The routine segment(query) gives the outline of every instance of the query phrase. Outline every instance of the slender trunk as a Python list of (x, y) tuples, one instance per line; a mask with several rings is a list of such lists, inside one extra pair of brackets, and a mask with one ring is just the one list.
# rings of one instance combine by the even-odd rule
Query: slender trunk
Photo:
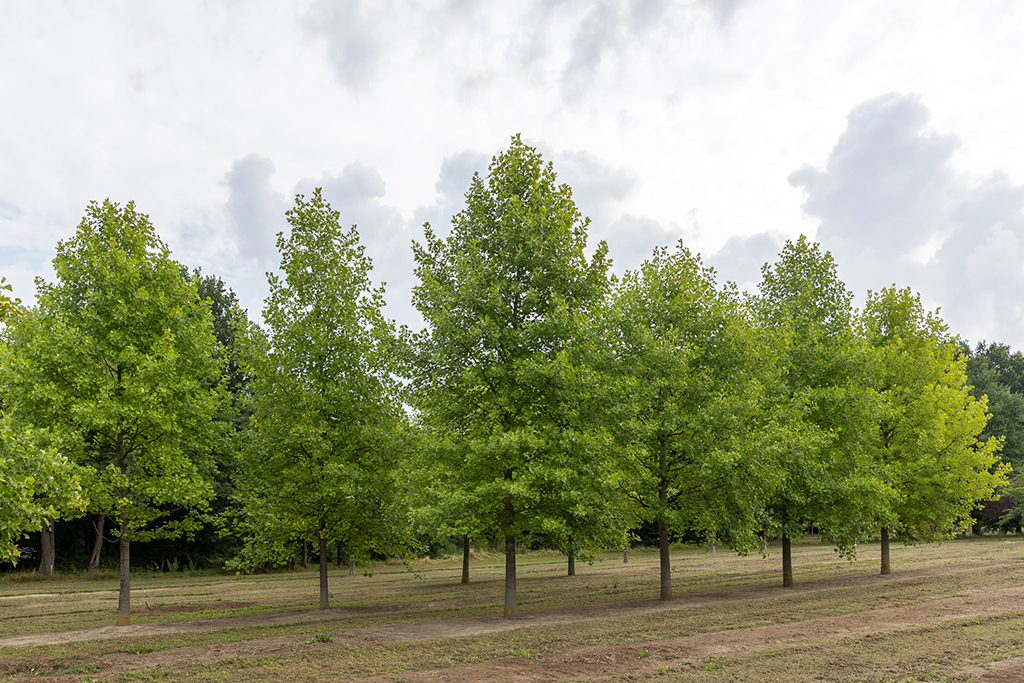
[(324, 524), (322, 520), (320, 524), (319, 549), (319, 578), (320, 588), (319, 609), (329, 609), (329, 604), (328, 580), (327, 567), (328, 562), (327, 555), (327, 544), (324, 535)]
[(670, 560), (669, 551), (668, 530), (666, 522), (662, 519), (658, 519), (657, 523), (658, 527), (660, 560), (660, 600), (673, 600), (672, 592)]
[(45, 576), (52, 576), (54, 572), (55, 556), (55, 548), (54, 527), (52, 521), (42, 527), (41, 534), (41, 549), (40, 564), (38, 570), (39, 574)]
[(629, 562), (629, 558), (628, 553), (629, 547), (627, 542), (625, 545), (624, 543), (623, 556), (623, 562), (624, 564)]
[(302, 549), (302, 556), (301, 565), (304, 569), (308, 567), (308, 549), (309, 551), (308, 541), (304, 541)]
[(353, 576), (355, 575), (356, 563), (354, 558), (350, 558), (349, 569), (349, 576)]
[[(658, 515), (657, 523), (659, 539), (660, 571), (660, 601), (672, 600), (671, 570), (670, 563), (668, 529), (663, 512)], [(659, 484), (659, 500), (663, 506), (667, 505), (668, 495), (668, 445), (666, 440), (662, 439), (659, 460), (660, 479)]]
[[(508, 531), (505, 538), (505, 581), (504, 618), (513, 618), (517, 617), (516, 606), (516, 537), (511, 531), (515, 517), (515, 510), (511, 496), (505, 498), (504, 503), (505, 526)], [(507, 483), (513, 480), (513, 469), (504, 469), (504, 479)]]
[[(504, 614), (504, 618), (515, 618), (517, 614), (516, 609), (516, 541), (514, 535), (510, 534), (505, 537), (505, 581)], [(511, 505), (508, 501), (506, 505)]]
[(130, 537), (127, 523), (122, 521), (120, 531), (119, 591), (117, 617), (116, 622), (118, 626), (130, 625), (130, 563), (129, 559), (130, 543)]
[(462, 574), (461, 583), (469, 583), (470, 552), (470, 540), (467, 534), (463, 538), (463, 551)]
[(100, 561), (103, 542), (103, 537), (105, 522), (105, 514), (101, 513), (97, 515), (95, 526), (96, 534), (88, 566), (88, 573), (95, 575), (98, 571)]
[(710, 551), (711, 553), (715, 553), (716, 551), (716, 545), (714, 541), (713, 540), (710, 544)]
[(793, 574), (791, 548), (791, 541), (789, 535), (783, 534), (782, 539), (783, 565), (783, 587), (793, 587)]
[(573, 554), (568, 554), (568, 563), (567, 576), (576, 576), (575, 567), (575, 559)]
[(887, 527), (881, 527), (881, 575), (889, 575), (891, 570), (890, 559), (890, 554), (889, 535)]
[[(123, 512), (117, 516), (120, 516), (119, 592), (116, 622), (118, 626), (130, 625), (130, 528)], [(126, 452), (124, 446), (124, 432), (118, 432), (115, 443), (115, 458), (122, 476), (127, 476)], [(121, 381), (121, 367), (117, 371), (119, 392)]]

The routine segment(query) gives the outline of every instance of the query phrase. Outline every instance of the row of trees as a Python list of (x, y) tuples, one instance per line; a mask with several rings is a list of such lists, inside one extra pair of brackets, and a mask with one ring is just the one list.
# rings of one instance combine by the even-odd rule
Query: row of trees
[(217, 279), (182, 269), (134, 205), (91, 204), (75, 236), (57, 246), (55, 283), (40, 282), (36, 306), (26, 312), (8, 299), (0, 369), (4, 495), (0, 516), (0, 550), (13, 561), (19, 535), (89, 511), (120, 540), (119, 624), (130, 618), (130, 542), (193, 534), (213, 524), (242, 541), (230, 567), (245, 569), (279, 563), (301, 542), (313, 543), (320, 560), (320, 607), (328, 608), (327, 552), (401, 554), (431, 536), (505, 541), (505, 616), (516, 615), (516, 549), (524, 539), (540, 537), (574, 561), (623, 542), (641, 521), (656, 524), (661, 552), (661, 598), (672, 598), (668, 542), (683, 534), (746, 553), (782, 536), (784, 585), (792, 585), (790, 543), (812, 523), (846, 556), (869, 534), (882, 534), (882, 573), (889, 572), (889, 537), (913, 543), (941, 538), (967, 526), (974, 508), (1005, 483), (1010, 467), (999, 459), (1000, 438), (987, 423), (986, 397), (971, 394), (964, 350), (909, 289), (871, 292), (858, 313), (830, 255), (804, 238), (786, 244), (776, 263), (765, 266), (758, 295), (742, 295), (682, 246), (658, 249), (639, 270), (614, 278), (603, 242), (588, 257), (586, 220), (548, 163), (517, 137), (466, 192), (466, 204), (445, 236), (426, 225), (424, 242), (413, 246), (419, 282), (412, 297), (426, 324), (422, 331), (399, 330), (382, 315), (383, 289), (376, 287), (355, 227), (345, 230), (318, 190), (287, 212), (290, 233), (277, 236), (282, 268), (270, 277), (262, 327), (250, 323)]

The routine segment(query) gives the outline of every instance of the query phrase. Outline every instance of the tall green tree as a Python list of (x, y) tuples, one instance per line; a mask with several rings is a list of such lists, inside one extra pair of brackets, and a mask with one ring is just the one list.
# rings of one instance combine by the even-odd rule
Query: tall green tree
[(130, 623), (130, 542), (190, 534), (200, 523), (192, 516), (170, 518), (178, 509), (203, 510), (211, 495), (211, 448), (224, 433), (214, 419), (224, 406), (209, 310), (156, 234), (147, 216), (138, 212), (132, 202), (123, 207), (109, 201), (90, 203), (74, 237), (59, 243), (53, 265), (57, 280), (51, 284), (37, 279), (37, 305), (8, 330), (9, 353), (2, 377), (12, 415), (21, 424), (49, 427), (51, 446), (84, 467), (83, 481), (90, 511), (104, 514), (115, 523), (120, 545), (120, 583), (117, 624)]
[(965, 357), (938, 315), (924, 310), (919, 297), (907, 289), (890, 288), (877, 293), (869, 292), (861, 320), (864, 335), (876, 352), (873, 368), (874, 385), (884, 401), (879, 423), (879, 454), (889, 482), (897, 494), (892, 501), (891, 515), (881, 520), (881, 574), (890, 573), (889, 536), (893, 531), (909, 543), (935, 540), (965, 529), (971, 520), (971, 512), (1005, 483), (1010, 466), (999, 461), (1000, 438), (983, 436), (988, 420), (986, 399), (972, 396), (967, 382)]
[(393, 324), (382, 315), (383, 289), (370, 286), (371, 262), (360, 245), (356, 228), (341, 230), (337, 215), (317, 191), (308, 200), (300, 194), (286, 215), (292, 232), (278, 235), (282, 276), (269, 274), (270, 292), (263, 311), (267, 332), (251, 326), (244, 340), (249, 379), (246, 392), (251, 400), (251, 429), (244, 441), (236, 481), (248, 543), (235, 565), (241, 567), (282, 560), (294, 540), (316, 542), (320, 566), (320, 608), (328, 609), (327, 545), (336, 541), (351, 549), (372, 548), (389, 551), (404, 527), (396, 509), (395, 460), (400, 452), (403, 428), (394, 374), (398, 357)]
[(764, 506), (776, 486), (777, 470), (769, 442), (778, 432), (766, 401), (767, 389), (778, 380), (777, 345), (755, 329), (735, 290), (717, 288), (714, 273), (680, 243), (674, 251), (661, 248), (635, 272), (628, 272), (616, 286), (614, 300), (607, 317), (606, 369), (619, 394), (609, 404), (610, 429), (619, 436), (622, 469), (627, 488), (644, 520), (657, 522), (660, 552), (661, 600), (672, 599), (669, 551), (670, 531), (692, 532), (712, 543), (725, 538), (740, 553), (758, 544)]
[(414, 288), (413, 301), (426, 320), (426, 329), (411, 341), (415, 350), (409, 398), (431, 440), (438, 487), (450, 490), (450, 496), (482, 534), (505, 538), (505, 617), (516, 615), (516, 542), (530, 533), (583, 542), (593, 534), (606, 531), (577, 525), (595, 518), (588, 511), (604, 506), (611, 495), (604, 440), (579, 424), (579, 398), (590, 389), (574, 347), (584, 343), (585, 317), (601, 304), (608, 289), (606, 247), (603, 242), (589, 260), (585, 255), (587, 222), (576, 209), (569, 186), (558, 184), (553, 167), (515, 135), (508, 150), (494, 157), (485, 179), (476, 174), (466, 195), (466, 207), (453, 218), (451, 233), (443, 239), (425, 224), (425, 243), (413, 245), (420, 284)]
[(789, 337), (783, 360), (783, 379), (777, 399), (791, 441), (782, 454), (783, 483), (775, 493), (766, 522), (767, 533), (783, 535), (783, 585), (793, 585), (791, 543), (812, 523), (823, 531), (843, 555), (853, 555), (857, 541), (873, 530), (876, 521), (887, 512), (892, 492), (872, 455), (881, 400), (868, 383), (869, 353), (866, 345), (853, 328), (851, 294), (839, 278), (833, 256), (802, 236), (795, 242), (788, 240), (775, 263), (763, 266), (759, 297), (755, 304), (763, 325)]

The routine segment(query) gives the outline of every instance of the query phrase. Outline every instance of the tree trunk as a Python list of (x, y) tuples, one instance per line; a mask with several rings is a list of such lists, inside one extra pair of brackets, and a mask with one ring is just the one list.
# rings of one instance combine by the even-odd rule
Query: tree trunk
[(463, 538), (463, 553), (462, 574), (461, 583), (469, 583), (470, 553), (470, 540), (467, 534)]
[(95, 523), (96, 534), (89, 562), (88, 569), (88, 574), (96, 574), (99, 567), (103, 542), (103, 537), (105, 522), (105, 514), (99, 513)]
[(117, 617), (116, 622), (118, 626), (130, 625), (130, 563), (129, 559), (130, 543), (129, 531), (126, 523), (122, 522), (120, 530), (119, 590)]
[(329, 603), (328, 580), (327, 567), (328, 562), (327, 555), (327, 545), (326, 540), (323, 534), (324, 526), (322, 520), (320, 525), (319, 550), (319, 578), (320, 588), (319, 609), (329, 609)]
[(713, 540), (710, 544), (710, 551), (711, 553), (715, 553), (716, 551), (716, 545), (714, 541)]
[(791, 541), (789, 535), (783, 534), (782, 539), (783, 565), (783, 587), (793, 587), (793, 574), (791, 548)]
[(302, 549), (302, 556), (301, 565), (304, 569), (308, 568), (308, 552), (309, 548), (308, 545), (308, 541), (304, 541)]
[[(516, 537), (510, 530), (505, 536), (505, 581), (504, 618), (515, 618), (517, 614), (516, 607)], [(511, 530), (515, 515), (515, 511), (511, 497), (506, 497), (504, 501), (504, 513), (506, 529)], [(513, 469), (504, 469), (504, 481), (511, 482), (513, 478)]]
[(660, 567), (660, 601), (672, 600), (673, 597), (672, 592), (669, 546), (667, 524), (662, 518), (657, 521), (659, 537)]
[(55, 556), (55, 548), (54, 527), (52, 522), (43, 526), (41, 530), (41, 547), (40, 564), (38, 570), (39, 574), (45, 576), (52, 576), (54, 572)]
[(881, 575), (889, 575), (891, 570), (890, 559), (890, 549), (888, 529), (887, 527), (881, 527)]
[(629, 548), (628, 543), (626, 543), (625, 545), (624, 543), (623, 558), (623, 563), (625, 564), (629, 562), (628, 552)]
[(568, 563), (567, 576), (576, 576), (575, 567), (575, 560), (574, 555), (570, 554), (568, 556)]
[[(669, 543), (667, 523), (664, 517), (664, 512), (660, 512), (657, 520), (659, 539), (660, 571), (660, 601), (672, 600), (671, 572), (669, 550)], [(668, 442), (664, 439), (660, 439), (661, 450), (659, 456), (659, 500), (662, 506), (666, 506), (668, 501)]]
[(353, 576), (355, 575), (356, 563), (354, 558), (350, 558), (349, 567), (349, 576)]
[[(516, 607), (516, 541), (514, 535), (508, 534), (505, 540), (505, 581), (504, 614), (504, 618), (513, 618), (517, 616)], [(511, 502), (506, 500), (506, 507), (511, 507)]]

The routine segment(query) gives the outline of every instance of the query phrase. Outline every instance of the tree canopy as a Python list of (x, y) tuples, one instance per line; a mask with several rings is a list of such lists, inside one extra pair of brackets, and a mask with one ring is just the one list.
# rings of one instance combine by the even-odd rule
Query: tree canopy
[(299, 194), (287, 215), (292, 232), (278, 235), (282, 276), (269, 274), (270, 293), (263, 312), (267, 333), (252, 325), (245, 333), (245, 354), (252, 427), (243, 444), (236, 481), (248, 543), (235, 566), (243, 567), (284, 560), (294, 541), (313, 540), (319, 547), (321, 578), (320, 607), (329, 607), (326, 568), (326, 545), (336, 540), (352, 548), (390, 549), (402, 526), (394, 514), (395, 483), (392, 478), (402, 432), (394, 373), (397, 359), (393, 324), (382, 316), (383, 289), (370, 286), (371, 263), (360, 244), (356, 228), (341, 230), (337, 213), (324, 201), (318, 188), (309, 199)]
[(130, 203), (123, 207), (109, 201), (90, 203), (74, 237), (59, 243), (53, 265), (57, 280), (50, 284), (38, 279), (37, 306), (10, 326), (3, 381), (11, 412), (18, 423), (47, 427), (51, 446), (84, 467), (83, 481), (89, 509), (114, 519), (121, 546), (121, 585), (117, 623), (128, 624), (130, 616), (129, 541), (175, 536), (195, 530), (199, 521), (176, 513), (181, 509), (203, 509), (210, 497), (210, 451), (223, 432), (214, 419), (224, 405), (208, 304), (198, 298), (194, 283), (186, 279), (147, 218)]
[(888, 534), (890, 528), (911, 543), (946, 537), (967, 527), (973, 510), (1005, 482), (1009, 466), (999, 463), (1000, 438), (982, 436), (988, 419), (986, 399), (972, 397), (966, 374), (966, 359), (937, 314), (925, 311), (918, 296), (907, 290), (893, 287), (868, 295), (862, 318), (863, 333), (878, 355), (872, 364), (874, 384), (884, 402), (879, 422), (879, 452), (888, 482), (898, 494), (892, 499), (891, 515), (879, 515), (882, 526), (882, 573), (889, 573)]
[(591, 259), (585, 256), (587, 222), (576, 209), (569, 186), (558, 184), (552, 166), (516, 135), (508, 150), (494, 157), (485, 179), (476, 174), (466, 195), (466, 207), (453, 218), (450, 235), (442, 239), (426, 224), (424, 244), (413, 244), (419, 281), (412, 299), (426, 321), (426, 329), (411, 340), (414, 350), (410, 397), (424, 429), (430, 432), (436, 485), (443, 486), (479, 532), (505, 538), (506, 566), (505, 616), (516, 614), (515, 570), (516, 542), (529, 533), (542, 533), (580, 543), (599, 529), (580, 527), (592, 521), (610, 487), (601, 442), (578, 423), (578, 397), (587, 390), (572, 347), (580, 342), (587, 314), (602, 303), (608, 289), (606, 247), (602, 242)]
[(657, 522), (661, 560), (661, 600), (672, 598), (669, 558), (669, 531), (691, 531), (711, 542), (727, 538), (735, 550), (744, 551), (754, 546), (762, 523), (760, 512), (777, 483), (775, 465), (764, 443), (775, 430), (765, 404), (765, 386), (774, 383), (778, 362), (766, 337), (758, 333), (735, 291), (717, 288), (713, 272), (680, 243), (673, 252), (661, 248), (636, 272), (628, 272), (617, 285), (607, 320), (606, 368), (616, 388), (614, 418), (609, 421), (620, 442), (620, 463), (630, 496), (641, 511), (641, 518)]
[(853, 554), (856, 543), (867, 535), (893, 495), (872, 453), (879, 398), (866, 381), (867, 347), (853, 329), (851, 294), (839, 278), (833, 256), (802, 236), (795, 242), (787, 241), (776, 263), (763, 266), (760, 293), (755, 305), (763, 325), (788, 338), (782, 365), (782, 379), (776, 399), (788, 431), (788, 446), (782, 453), (783, 483), (775, 493), (766, 518), (769, 531), (783, 535), (783, 585), (792, 585), (789, 538), (802, 535), (807, 525), (816, 524), (842, 554)]

